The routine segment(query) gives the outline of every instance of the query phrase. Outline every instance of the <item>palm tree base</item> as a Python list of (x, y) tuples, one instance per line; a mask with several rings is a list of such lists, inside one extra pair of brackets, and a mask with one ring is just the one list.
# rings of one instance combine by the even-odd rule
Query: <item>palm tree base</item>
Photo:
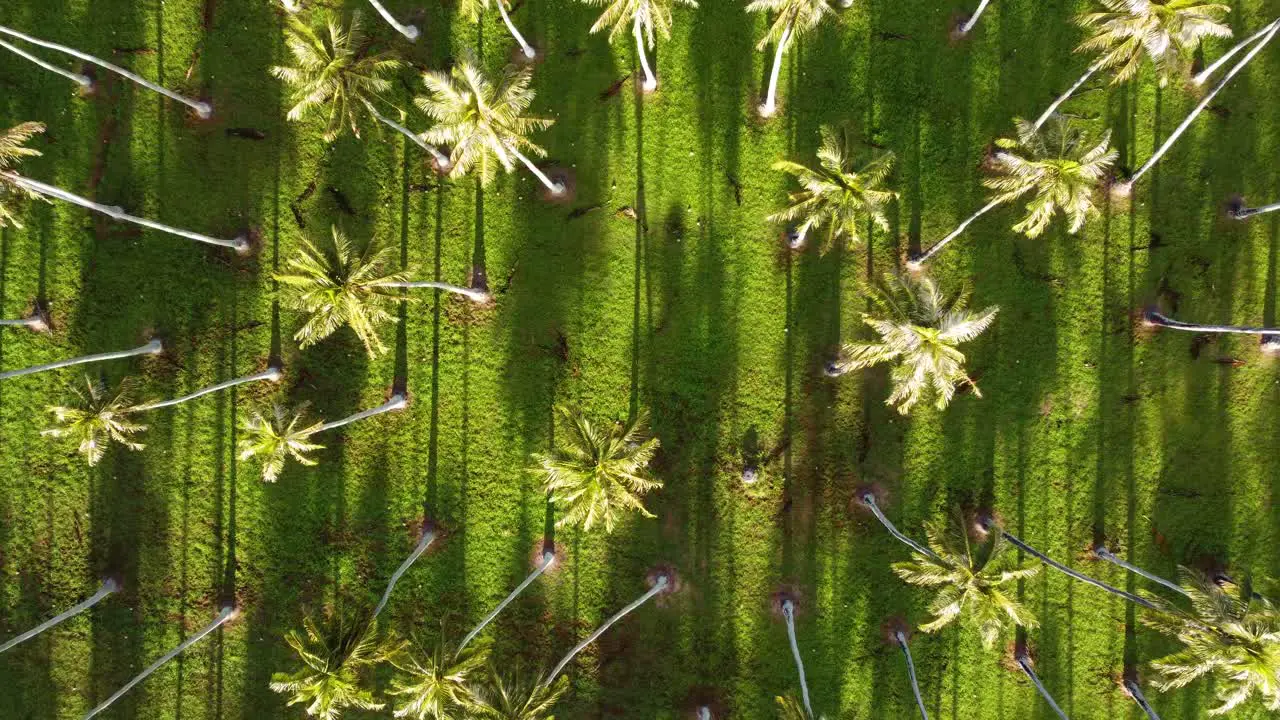
[(544, 56), (543, 54), (538, 52), (538, 48), (529, 45), (534, 52), (533, 56), (528, 54), (517, 44), (510, 50), (509, 59), (510, 64), (520, 67), (536, 64), (541, 62)]
[(540, 184), (543, 201), (555, 204), (568, 204), (573, 202), (576, 197), (576, 178), (571, 169), (560, 167), (551, 167), (543, 170), (545, 173), (559, 189), (558, 193)]
[(772, 105), (766, 103), (762, 103), (757, 106), (757, 112), (760, 117), (764, 119), (770, 119), (776, 114), (777, 110), (776, 104)]
[(1265, 354), (1271, 356), (1280, 356), (1280, 334), (1266, 335), (1262, 337), (1260, 345), (1260, 351)]
[(1126, 180), (1115, 182), (1110, 186), (1109, 191), (1110, 197), (1114, 200), (1128, 200), (1132, 194), (1132, 188), (1133, 182)]

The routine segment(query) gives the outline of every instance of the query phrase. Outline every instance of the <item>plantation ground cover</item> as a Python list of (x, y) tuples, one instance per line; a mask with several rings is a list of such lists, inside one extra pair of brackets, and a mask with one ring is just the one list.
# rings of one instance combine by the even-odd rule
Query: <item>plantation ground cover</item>
[[(628, 521), (611, 537), (556, 531), (565, 566), (538, 583), (495, 623), (496, 659), (545, 668), (601, 620), (644, 590), (644, 573), (661, 562), (678, 568), (682, 591), (628, 618), (572, 666), (573, 688), (557, 718), (676, 718), (699, 690), (715, 693), (734, 718), (772, 718), (772, 696), (797, 689), (785, 633), (769, 599), (782, 586), (800, 595), (798, 631), (817, 710), (833, 718), (906, 718), (915, 713), (900, 654), (880, 641), (880, 623), (895, 614), (922, 623), (927, 596), (904, 586), (888, 569), (906, 550), (852, 504), (856, 488), (874, 481), (889, 492), (888, 514), (908, 535), (957, 506), (994, 508), (1025, 541), (1131, 591), (1132, 581), (1083, 554), (1101, 536), (1135, 562), (1170, 576), (1178, 563), (1223, 562), (1237, 575), (1280, 574), (1272, 485), (1278, 474), (1280, 380), (1253, 340), (1151, 334), (1134, 325), (1132, 311), (1157, 300), (1186, 320), (1274, 325), (1280, 215), (1235, 225), (1220, 210), (1234, 192), (1262, 202), (1280, 197), (1280, 49), (1266, 50), (1123, 207), (1112, 205), (1075, 238), (1056, 227), (1037, 242), (1012, 237), (1015, 209), (992, 212), (931, 266), (945, 284), (970, 283), (977, 304), (1003, 307), (994, 329), (966, 348), (986, 397), (961, 396), (945, 414), (924, 408), (907, 421), (885, 406), (885, 372), (826, 379), (821, 368), (841, 340), (859, 332), (860, 288), (916, 244), (930, 244), (983, 203), (978, 164), (1014, 115), (1035, 115), (1088, 65), (1068, 54), (1080, 36), (1068, 21), (1086, 2), (1000, 0), (964, 44), (948, 43), (949, 22), (969, 1), (863, 0), (795, 45), (784, 69), (780, 115), (766, 124), (754, 117), (771, 57), (753, 50), (765, 22), (727, 0), (678, 14), (673, 38), (656, 52), (660, 91), (638, 103), (625, 76), (637, 73), (631, 48), (586, 35), (597, 11), (560, 0), (530, 0), (512, 18), (546, 54), (535, 70), (536, 112), (558, 119), (542, 142), (576, 181), (572, 202), (552, 206), (527, 174), (508, 176), (481, 192), (471, 180), (439, 182), (403, 138), (374, 132), (324, 147), (314, 125), (286, 125), (280, 87), (267, 70), (282, 58), (281, 17), (266, 0), (16, 0), (0, 5), (0, 23), (78, 46), (215, 103), (211, 122), (109, 78), (94, 97), (77, 98), (70, 83), (7, 54), (0, 57), (0, 125), (40, 119), (50, 126), (28, 174), (169, 222), (228, 237), (253, 227), (262, 249), (248, 260), (96, 219), (66, 206), (34, 205), (25, 229), (0, 233), (0, 315), (17, 317), (36, 296), (50, 300), (58, 331), (51, 337), (6, 330), (0, 337), (0, 369), (166, 339), (164, 357), (102, 366), (109, 380), (141, 373), (147, 397), (169, 397), (262, 368), (273, 352), (283, 356), (288, 394), (330, 420), (382, 402), (398, 378), (413, 396), (410, 408), (329, 435), (319, 468), (292, 467), (272, 486), (235, 458), (236, 419), (274, 389), (255, 385), (150, 415), (145, 453), (113, 452), (96, 470), (38, 433), (75, 370), (0, 383), (0, 637), (7, 637), (90, 594), (105, 571), (123, 575), (128, 590), (75, 621), (0, 657), (0, 718), (76, 718), (215, 614), (219, 597), (234, 589), (244, 616), (139, 686), (104, 718), (299, 718), (265, 683), (294, 662), (282, 636), (308, 610), (373, 603), (428, 513), (449, 533), (399, 584), (387, 613), (402, 632), (462, 634), (525, 575), (549, 517), (527, 456), (552, 442), (552, 405), (573, 402), (604, 418), (647, 407), (663, 444), (653, 519)], [(307, 235), (322, 240), (335, 222), (360, 241), (379, 236), (424, 278), (460, 282), (482, 267), (497, 301), (489, 310), (421, 292), (385, 338), (394, 351), (370, 362), (349, 332), (301, 353), (290, 340), (298, 318), (274, 311), (271, 275)], [(1046, 571), (1022, 588), (1043, 626), (1030, 634), (1041, 677), (1072, 718), (1139, 717), (1114, 681), (1127, 659), (1142, 663), (1171, 651), (1120, 601)], [(847, 123), (867, 147), (896, 151), (894, 227), (863, 248), (787, 252), (765, 217), (780, 207), (788, 184), (768, 166), (782, 156), (808, 162), (823, 123)], [(1047, 718), (1035, 691), (968, 636), (950, 632), (912, 642), (930, 714), (943, 718)], [(1124, 167), (1136, 168), (1195, 101), (1145, 74), (1132, 87), (1084, 92), (1068, 109), (1113, 128)], [(425, 69), (471, 50), (496, 69), (513, 46), (495, 16), (476, 29), (443, 3), (388, 3), (425, 32), (409, 46), (358, 1), (377, 46), (392, 46)], [(1153, 699), (1163, 718), (1202, 718), (1214, 700), (1206, 683)], [(1239, 35), (1280, 14), (1280, 3), (1237, 0), (1230, 21)], [(742, 487), (744, 456), (767, 458), (759, 484)], [(409, 72), (396, 99), (404, 104), (419, 87)], [(1234, 716), (1264, 717), (1254, 704)]]

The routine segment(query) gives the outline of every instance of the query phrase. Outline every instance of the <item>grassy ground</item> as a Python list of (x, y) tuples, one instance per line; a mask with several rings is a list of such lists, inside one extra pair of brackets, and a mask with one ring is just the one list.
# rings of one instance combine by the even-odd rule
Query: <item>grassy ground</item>
[[(885, 373), (827, 380), (820, 369), (839, 341), (858, 332), (859, 289), (914, 244), (934, 241), (983, 202), (977, 164), (1014, 115), (1034, 115), (1084, 70), (1069, 20), (1083, 0), (1000, 0), (966, 43), (949, 45), (946, 31), (960, 0), (865, 0), (798, 44), (784, 68), (780, 117), (764, 124), (754, 116), (770, 57), (753, 49), (764, 23), (729, 0), (679, 14), (674, 37), (657, 51), (661, 90), (638, 104), (628, 81), (615, 96), (604, 93), (633, 70), (633, 51), (587, 35), (595, 10), (561, 0), (528, 2), (513, 17), (545, 54), (536, 71), (537, 110), (558, 120), (542, 138), (554, 166), (573, 170), (577, 193), (570, 205), (548, 205), (525, 173), (480, 190), (469, 180), (438, 183), (418, 150), (392, 134), (319, 144), (315, 125), (285, 126), (280, 88), (267, 69), (281, 58), (281, 18), (266, 0), (20, 0), (0, 5), (0, 22), (83, 48), (216, 104), (215, 119), (196, 123), (178, 106), (108, 78), (93, 98), (8, 54), (0, 56), (0, 125), (40, 119), (50, 126), (28, 174), (175, 224), (229, 237), (248, 227), (260, 232), (262, 251), (249, 261), (62, 207), (38, 204), (0, 238), (0, 315), (15, 317), (37, 296), (51, 302), (58, 330), (51, 338), (7, 330), (0, 337), (0, 368), (137, 345), (151, 332), (168, 340), (165, 356), (95, 368), (111, 379), (141, 374), (147, 396), (168, 397), (263, 367), (279, 342), (287, 371), (283, 391), (330, 419), (382, 402), (397, 377), (406, 380), (412, 406), (330, 437), (319, 468), (292, 468), (273, 486), (235, 458), (236, 419), (273, 389), (253, 386), (151, 415), (145, 453), (114, 452), (94, 471), (40, 434), (44, 411), (80, 373), (40, 375), (0, 384), (0, 637), (7, 637), (91, 593), (104, 572), (121, 573), (128, 589), (91, 613), (0, 657), (0, 718), (76, 718), (215, 614), (219, 596), (234, 588), (245, 615), (146, 681), (104, 718), (298, 718), (265, 686), (270, 673), (294, 665), (282, 636), (309, 610), (374, 603), (426, 512), (448, 528), (448, 538), (403, 579), (387, 612), (400, 630), (460, 635), (525, 575), (547, 517), (527, 456), (552, 441), (552, 404), (568, 401), (606, 418), (648, 407), (663, 444), (655, 520), (628, 521), (611, 537), (558, 532), (567, 560), (496, 622), (497, 657), (530, 670), (551, 663), (590, 627), (643, 591), (646, 570), (662, 562), (679, 568), (682, 592), (631, 617), (575, 663), (563, 718), (678, 718), (696, 694), (712, 693), (737, 718), (772, 718), (772, 697), (797, 687), (783, 626), (770, 612), (770, 595), (786, 585), (801, 597), (798, 632), (817, 710), (832, 718), (909, 718), (914, 710), (900, 654), (880, 643), (880, 623), (895, 614), (923, 622), (927, 597), (900, 584), (887, 567), (906, 551), (851, 503), (856, 486), (873, 481), (889, 490), (888, 514), (911, 535), (955, 506), (995, 508), (1028, 543), (1131, 590), (1128, 578), (1083, 556), (1093, 539), (1104, 536), (1135, 562), (1169, 575), (1178, 563), (1222, 562), (1238, 574), (1280, 574), (1272, 484), (1277, 474), (1280, 380), (1253, 340), (1148, 334), (1133, 326), (1131, 311), (1158, 300), (1187, 320), (1274, 324), (1280, 216), (1236, 225), (1221, 219), (1221, 204), (1235, 192), (1260, 202), (1280, 197), (1280, 55), (1272, 47), (1231, 87), (1133, 197), (1072, 238), (1058, 227), (1036, 242), (1010, 236), (1014, 209), (993, 212), (936, 262), (936, 275), (1003, 309), (995, 328), (969, 348), (986, 396), (903, 420), (883, 405)], [(302, 353), (289, 340), (298, 318), (273, 312), (270, 272), (308, 235), (323, 240), (331, 223), (396, 246), (421, 277), (459, 282), (481, 267), (498, 300), (490, 311), (422, 293), (385, 338), (394, 351), (369, 361), (348, 332)], [(764, 218), (781, 204), (787, 185), (768, 165), (779, 157), (810, 158), (822, 123), (847, 123), (865, 144), (897, 152), (895, 227), (865, 247), (788, 255)], [(1126, 661), (1147, 662), (1172, 648), (1137, 626), (1132, 607), (1045, 572), (1022, 589), (1044, 626), (1031, 634), (1041, 676), (1072, 718), (1139, 717), (1114, 681)], [(1034, 690), (969, 637), (950, 632), (913, 641), (930, 714), (942, 718), (1048, 718)], [(1087, 90), (1069, 109), (1113, 128), (1125, 167), (1137, 167), (1195, 100), (1146, 76), (1127, 88)], [(364, 8), (376, 41), (429, 68), (470, 50), (496, 69), (512, 47), (495, 15), (478, 28), (456, 19), (451, 4), (390, 1), (391, 10), (425, 28), (411, 47)], [(1213, 703), (1211, 685), (1153, 698), (1163, 718), (1200, 718)], [(1245, 31), (1280, 13), (1276, 0), (1234, 0), (1233, 27)], [(747, 492), (739, 480), (744, 454), (767, 456), (762, 482)], [(239, 127), (262, 131), (264, 141), (227, 133)], [(408, 72), (398, 100), (418, 89)], [(1235, 716), (1264, 717), (1256, 703)]]

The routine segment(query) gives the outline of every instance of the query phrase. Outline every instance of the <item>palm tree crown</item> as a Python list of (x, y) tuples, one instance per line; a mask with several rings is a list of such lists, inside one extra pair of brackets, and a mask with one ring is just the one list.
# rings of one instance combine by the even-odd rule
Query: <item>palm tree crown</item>
[(773, 13), (776, 17), (756, 48), (762, 50), (772, 43), (780, 42), (784, 35), (795, 36), (815, 28), (824, 18), (834, 12), (826, 0), (752, 0), (746, 7), (747, 12)]
[(827, 224), (829, 241), (846, 237), (850, 243), (863, 242), (862, 228), (869, 220), (884, 231), (889, 228), (886, 210), (888, 203), (897, 198), (897, 193), (879, 189), (892, 169), (895, 156), (890, 152), (883, 153), (859, 170), (854, 171), (847, 133), (825, 126), (820, 129), (822, 141), (817, 153), (819, 164), (817, 170), (791, 161), (777, 161), (772, 167), (795, 178), (803, 189), (790, 193), (790, 207), (769, 217), (772, 222), (799, 222), (796, 231), (803, 239), (812, 228)]
[(602, 523), (607, 533), (611, 533), (620, 513), (628, 509), (637, 511), (647, 517), (654, 517), (644, 507), (641, 498), (645, 493), (662, 487), (662, 482), (651, 478), (646, 468), (659, 446), (658, 438), (648, 435), (646, 414), (642, 413), (630, 422), (602, 428), (589, 420), (578, 410), (561, 407), (557, 410), (569, 428), (569, 436), (553, 452), (535, 454), (536, 473), (543, 476), (544, 485), (553, 502), (564, 510), (557, 526), (580, 525), (586, 531), (597, 523)]
[(294, 673), (275, 673), (269, 686), (274, 692), (291, 694), (288, 705), (306, 703), (306, 715), (324, 720), (338, 720), (345, 709), (379, 710), (385, 705), (374, 700), (371, 691), (361, 687), (361, 671), (370, 668), (387, 659), (394, 650), (378, 640), (372, 624), (359, 623), (353, 625), (343, 621), (335, 622), (324, 634), (318, 630), (311, 618), (304, 619), (305, 637), (292, 629), (285, 638), (305, 665)]
[(334, 225), (332, 229), (333, 252), (318, 248), (308, 240), (303, 240), (302, 249), (286, 263), (292, 272), (275, 275), (275, 279), (287, 287), (284, 302), (288, 307), (308, 314), (308, 319), (295, 335), (301, 348), (306, 348), (324, 339), (343, 326), (350, 326), (362, 342), (370, 356), (375, 356), (386, 350), (377, 333), (377, 327), (396, 319), (390, 308), (402, 298), (385, 283), (406, 282), (411, 274), (407, 271), (384, 274), (384, 268), (392, 254), (391, 248), (380, 248), (376, 240), (370, 242), (362, 254), (357, 255), (343, 231)]
[(24, 146), (32, 137), (45, 131), (45, 125), (37, 122), (25, 122), (0, 133), (0, 228), (10, 225), (19, 228), (23, 228), (16, 216), (13, 201), (40, 196), (9, 180), (9, 174), (24, 158), (41, 156), (41, 151)]
[(1039, 570), (1039, 566), (1019, 568), (1016, 554), (1000, 533), (992, 533), (989, 540), (976, 546), (962, 520), (957, 527), (949, 529), (936, 524), (927, 528), (928, 545), (937, 557), (914, 553), (911, 561), (894, 563), (893, 570), (908, 584), (939, 589), (929, 608), (935, 619), (919, 628), (926, 632), (935, 632), (959, 619), (976, 628), (984, 646), (990, 650), (1008, 624), (1034, 629), (1038, 624), (1034, 616), (1009, 593), (1009, 586), (1022, 579), (1034, 576)]
[(430, 656), (414, 651), (404, 651), (391, 657), (392, 664), (406, 675), (393, 682), (391, 694), (406, 698), (396, 709), (393, 717), (417, 720), (468, 720), (468, 710), (474, 703), (475, 682), (472, 676), (486, 665), (488, 654), (487, 647), (479, 642), (454, 654), (442, 640)]
[(325, 21), (327, 27), (312, 28), (290, 15), (286, 43), (295, 63), (291, 66), (276, 66), (271, 71), (291, 88), (293, 104), (287, 115), (288, 120), (297, 121), (319, 108), (327, 114), (323, 139), (332, 143), (348, 126), (356, 137), (360, 136), (359, 117), (372, 109), (374, 100), (391, 86), (387, 76), (402, 68), (402, 63), (383, 54), (365, 55), (363, 49), (364, 40), (358, 13), (353, 15), (349, 28), (343, 28), (338, 15), (329, 12)]
[(944, 409), (953, 397), (957, 384), (968, 383), (980, 397), (977, 386), (964, 370), (964, 356), (955, 346), (977, 337), (991, 325), (999, 309), (993, 306), (976, 313), (969, 310), (967, 292), (948, 300), (931, 279), (886, 273), (881, 287), (871, 288), (867, 294), (874, 307), (873, 313), (863, 313), (863, 321), (881, 336), (878, 342), (851, 342), (844, 346), (841, 359), (834, 364), (838, 373), (865, 368), (886, 362), (896, 362), (890, 376), (894, 389), (887, 401), (905, 415), (921, 400), (932, 396), (938, 409)]
[(70, 437), (78, 442), (77, 451), (84, 455), (91, 466), (99, 462), (112, 442), (117, 442), (132, 451), (142, 450), (145, 446), (131, 439), (132, 435), (146, 430), (147, 426), (130, 422), (126, 417), (136, 409), (130, 398), (133, 384), (130, 380), (123, 381), (119, 390), (115, 395), (108, 394), (102, 382), (94, 380), (85, 376), (85, 389), (73, 388), (74, 400), (70, 405), (48, 407), (57, 426), (42, 431), (42, 435), (59, 438)]
[(427, 142), (451, 147), (450, 174), (456, 178), (477, 168), (482, 183), (487, 185), (494, 177), (499, 166), (509, 172), (514, 168), (518, 151), (523, 150), (537, 157), (545, 156), (545, 150), (528, 139), (530, 133), (550, 127), (554, 120), (524, 116), (536, 94), (531, 88), (532, 68), (505, 67), (496, 84), (487, 79), (474, 59), (464, 57), (447, 73), (436, 71), (425, 73), (422, 77), (429, 94), (415, 99), (415, 104), (436, 123), (423, 136)]
[(1097, 211), (1092, 195), (1117, 159), (1117, 152), (1110, 147), (1110, 130), (1095, 144), (1081, 131), (1072, 127), (1065, 117), (1054, 115), (1038, 132), (1033, 124), (1016, 118), (1017, 139), (1003, 138), (996, 141), (999, 148), (990, 163), (991, 174), (983, 184), (997, 193), (993, 202), (1002, 203), (1018, 199), (1030, 193), (1034, 196), (1027, 204), (1027, 216), (1012, 229), (1031, 238), (1041, 235), (1060, 210), (1069, 220), (1069, 232), (1074, 234), (1080, 230), (1089, 216)]
[(1191, 602), (1191, 611), (1184, 610), (1161, 598), (1152, 598), (1159, 609), (1143, 619), (1148, 626), (1183, 643), (1184, 649), (1151, 663), (1161, 677), (1155, 684), (1162, 691), (1180, 688), (1206, 675), (1213, 675), (1219, 706), (1209, 712), (1213, 715), (1226, 713), (1257, 693), (1272, 712), (1280, 710), (1280, 612), (1269, 600), (1244, 591), (1230, 582), (1218, 583), (1197, 571), (1182, 567), (1182, 590)]
[(654, 47), (658, 37), (669, 40), (672, 23), (672, 10), (677, 4), (693, 8), (697, 7), (697, 0), (582, 0), (585, 4), (606, 8), (589, 31), (594, 34), (609, 28), (609, 38), (611, 42), (631, 30), (638, 23), (650, 49)]
[(477, 689), (467, 720), (554, 720), (553, 707), (568, 688), (568, 677), (563, 675), (548, 685), (540, 677), (523, 678), (518, 674), (505, 674), (490, 666), (488, 679)]
[(1099, 70), (1114, 70), (1113, 83), (1118, 84), (1133, 78), (1140, 68), (1144, 57), (1150, 57), (1162, 86), (1181, 69), (1187, 56), (1205, 37), (1231, 37), (1232, 30), (1220, 22), (1231, 9), (1227, 5), (1196, 0), (1099, 0), (1107, 11), (1081, 14), (1076, 20), (1079, 25), (1093, 33), (1076, 48), (1081, 53), (1101, 53), (1096, 65)]
[(243, 435), (238, 442), (239, 459), (246, 460), (255, 457), (261, 458), (263, 479), (268, 482), (275, 482), (289, 457), (304, 465), (313, 466), (317, 462), (307, 454), (324, 447), (308, 440), (320, 428), (321, 423), (308, 424), (303, 420), (302, 407), (291, 412), (277, 402), (266, 412), (255, 410), (242, 420), (241, 427)]

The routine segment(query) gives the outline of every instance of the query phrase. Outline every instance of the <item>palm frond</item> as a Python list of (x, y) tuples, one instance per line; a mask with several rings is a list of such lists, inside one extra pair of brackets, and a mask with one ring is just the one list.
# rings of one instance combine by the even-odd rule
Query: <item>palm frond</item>
[(131, 422), (127, 417), (138, 409), (130, 399), (136, 383), (126, 378), (114, 394), (108, 393), (103, 383), (86, 376), (83, 388), (72, 387), (73, 399), (68, 405), (52, 406), (47, 409), (54, 415), (55, 425), (42, 431), (42, 435), (58, 438), (70, 438), (77, 443), (77, 451), (85, 457), (90, 466), (97, 465), (113, 442), (132, 450), (142, 450), (144, 445), (133, 440), (132, 436), (146, 430), (147, 426)]

